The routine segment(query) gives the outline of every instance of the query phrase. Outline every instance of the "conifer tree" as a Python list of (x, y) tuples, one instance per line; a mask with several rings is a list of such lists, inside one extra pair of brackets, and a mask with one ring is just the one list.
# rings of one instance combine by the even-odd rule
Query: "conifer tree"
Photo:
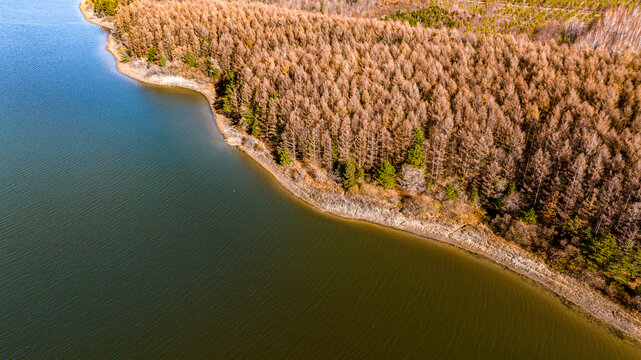
[(359, 173), (357, 165), (353, 160), (347, 160), (344, 165), (343, 174), (343, 178), (342, 182), (343, 186), (347, 189), (355, 185), (359, 177)]
[(379, 168), (375, 177), (375, 180), (381, 184), (385, 188), (392, 188), (396, 187), (397, 183), (397, 172), (395, 168), (387, 161), (385, 161), (380, 168)]
[(424, 162), (423, 145), (425, 139), (423, 131), (419, 128), (414, 128), (413, 133), (413, 140), (412, 145), (408, 152), (407, 159), (406, 163), (411, 166), (418, 168), (424, 168), (425, 166)]
[(278, 158), (280, 165), (285, 166), (292, 164), (293, 161), (287, 147), (284, 147), (278, 151)]

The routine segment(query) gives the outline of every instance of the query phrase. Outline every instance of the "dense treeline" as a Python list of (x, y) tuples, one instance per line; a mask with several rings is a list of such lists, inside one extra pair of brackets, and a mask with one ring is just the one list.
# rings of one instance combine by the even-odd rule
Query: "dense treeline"
[(300, 10), (311, 11), (329, 14), (348, 16), (368, 16), (373, 9), (381, 5), (382, 2), (378, 0), (331, 0), (327, 1), (309, 0), (255, 0), (260, 2), (296, 10)]
[(132, 2), (132, 0), (91, 0), (92, 4), (93, 2), (94, 9), (97, 13), (102, 14), (109, 16), (115, 16), (117, 8), (121, 5), (127, 4)]
[(555, 248), (565, 269), (588, 267), (605, 275), (611, 282), (628, 286), (621, 297), (629, 300), (641, 271), (641, 256), (637, 243), (641, 213), (641, 58), (628, 52), (614, 54), (602, 49), (580, 49), (550, 42), (539, 43), (512, 36), (482, 37), (472, 33), (439, 31), (393, 22), (328, 16), (253, 3), (183, 0), (139, 0), (119, 10), (116, 19), (131, 56), (156, 60), (159, 56), (200, 69), (226, 88), (224, 111), (240, 125), (275, 148), (282, 164), (297, 160), (317, 164), (331, 172), (341, 169), (346, 187), (365, 172), (389, 187), (396, 186), (396, 171), (404, 163), (425, 171), (426, 183), (436, 189), (445, 189), (446, 199), (465, 199), (481, 204), (492, 217), (494, 228), (535, 249)]

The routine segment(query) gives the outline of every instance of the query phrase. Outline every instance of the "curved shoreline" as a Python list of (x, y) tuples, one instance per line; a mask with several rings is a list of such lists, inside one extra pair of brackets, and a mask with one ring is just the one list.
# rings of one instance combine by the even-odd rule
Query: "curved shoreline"
[(490, 260), (523, 276), (544, 287), (583, 310), (597, 320), (619, 333), (641, 345), (641, 314), (631, 311), (611, 301), (587, 285), (570, 276), (556, 272), (528, 252), (494, 235), (489, 229), (479, 226), (465, 226), (419, 220), (401, 213), (398, 209), (387, 206), (362, 196), (328, 192), (315, 186), (308, 181), (293, 180), (292, 175), (307, 178), (300, 169), (293, 175), (294, 169), (286, 169), (276, 165), (268, 151), (261, 147), (258, 140), (240, 132), (230, 125), (224, 116), (217, 114), (213, 104), (217, 96), (213, 83), (164, 73), (156, 73), (139, 64), (123, 63), (118, 57), (119, 44), (113, 24), (95, 16), (92, 9), (88, 9), (83, 2), (80, 9), (86, 20), (102, 27), (109, 32), (106, 48), (115, 57), (118, 71), (135, 80), (154, 85), (173, 87), (181, 87), (201, 93), (207, 99), (217, 127), (229, 145), (237, 147), (249, 156), (268, 172), (292, 195), (319, 211), (346, 219), (363, 221), (396, 229), (452, 245)]

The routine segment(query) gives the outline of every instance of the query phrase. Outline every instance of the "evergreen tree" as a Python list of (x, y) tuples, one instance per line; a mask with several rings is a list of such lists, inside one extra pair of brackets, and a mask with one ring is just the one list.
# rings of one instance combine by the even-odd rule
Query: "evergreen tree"
[(95, 0), (93, 1), (94, 5), (94, 9), (98, 12), (103, 13), (108, 16), (114, 16), (116, 13), (117, 8), (119, 4), (119, 0)]
[(252, 109), (246, 109), (241, 116), (245, 123), (245, 124), (250, 125), (254, 125), (252, 124), (256, 121), (256, 117)]
[(153, 47), (149, 49), (147, 56), (148, 62), (151, 63), (156, 61), (157, 51), (156, 47)]
[(285, 166), (292, 164), (293, 160), (291, 158), (289, 151), (287, 147), (283, 147), (283, 149), (279, 150), (278, 153), (278, 158), (280, 165)]
[(359, 177), (359, 172), (357, 164), (351, 160), (347, 160), (344, 165), (343, 174), (343, 178), (342, 182), (344, 187), (347, 189), (355, 185)]
[(598, 269), (607, 270), (612, 267), (613, 264), (620, 254), (620, 249), (613, 235), (609, 232), (598, 236), (593, 234), (592, 233), (592, 228), (588, 227), (583, 230), (583, 251), (585, 256), (588, 260), (590, 267), (595, 270)]
[(234, 121), (238, 122), (240, 117), (239, 112), (238, 100), (237, 95), (237, 91), (238, 87), (236, 83), (235, 74), (232, 72), (227, 75), (225, 83), (225, 94), (223, 97), (223, 109), (224, 113), (228, 115)]
[(186, 55), (184, 57), (184, 61), (189, 67), (193, 67), (192, 68), (197, 66), (197, 60), (195, 54), (190, 51), (188, 51)]
[(477, 200), (479, 197), (479, 195), (478, 188), (473, 188), (471, 191), (469, 199), (469, 203), (474, 204)]
[(396, 187), (397, 183), (397, 172), (395, 168), (387, 161), (385, 161), (380, 168), (379, 168), (375, 177), (375, 180), (381, 184), (385, 188), (392, 188)]
[(445, 195), (446, 200), (456, 200), (458, 197), (458, 192), (456, 188), (452, 183), (448, 183), (445, 188)]
[(419, 128), (414, 128), (413, 133), (413, 142), (411, 147), (408, 152), (407, 159), (406, 163), (411, 166), (418, 168), (424, 168), (425, 166), (423, 159), (424, 159), (423, 150), (423, 144), (425, 140), (423, 131)]
[(259, 122), (256, 120), (254, 120), (251, 126), (251, 133), (253, 137), (259, 138), (262, 132)]

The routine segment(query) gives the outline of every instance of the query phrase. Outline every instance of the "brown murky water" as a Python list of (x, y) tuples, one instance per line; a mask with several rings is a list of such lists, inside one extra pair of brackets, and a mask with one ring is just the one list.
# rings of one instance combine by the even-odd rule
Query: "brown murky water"
[(205, 100), (195, 93), (146, 87), (117, 73), (111, 56), (104, 50), (106, 33), (83, 20), (75, 0), (0, 1), (0, 214), (0, 358), (128, 358), (250, 358), (595, 359), (641, 359), (641, 351), (565, 305), (555, 296), (492, 264), (450, 247), (374, 226), (338, 220), (316, 212), (291, 199), (265, 173), (242, 154), (226, 146), (214, 127)]

